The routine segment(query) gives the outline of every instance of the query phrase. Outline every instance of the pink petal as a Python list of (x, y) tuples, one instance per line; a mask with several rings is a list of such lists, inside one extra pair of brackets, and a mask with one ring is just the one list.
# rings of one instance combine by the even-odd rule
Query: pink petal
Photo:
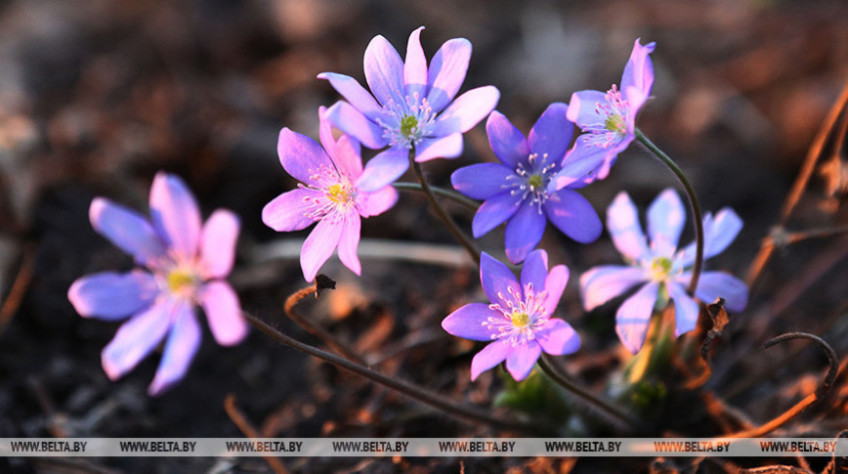
[(372, 39), (365, 51), (364, 60), (364, 69), (367, 82), (373, 94), (384, 107), (394, 102), (398, 103), (402, 100), (404, 89), (403, 77), (404, 71), (403, 61), (393, 46), (382, 36), (378, 35)]
[(333, 87), (356, 109), (367, 117), (372, 120), (376, 120), (384, 115), (382, 108), (366, 89), (359, 84), (354, 78), (345, 75), (327, 72), (319, 74), (317, 78), (328, 80)]
[(570, 121), (576, 123), (578, 127), (584, 128), (594, 124), (602, 124), (606, 118), (597, 111), (597, 104), (605, 104), (608, 102), (604, 92), (593, 90), (584, 90), (572, 94), (570, 102), (568, 106), (567, 117)]
[(339, 101), (329, 108), (326, 113), (327, 120), (345, 133), (354, 137), (366, 147), (373, 149), (378, 149), (382, 148), (388, 144), (388, 139), (383, 135), (384, 129), (373, 120), (346, 102)]
[(235, 257), (236, 243), (238, 238), (240, 226), (238, 217), (230, 211), (219, 209), (212, 214), (205, 224), (202, 231), (201, 256), (208, 277), (224, 277), (230, 273)]
[[(277, 147), (278, 154), (281, 164), (287, 173), (299, 181), (307, 184), (316, 185), (320, 184), (314, 177), (319, 171), (334, 172), (333, 164), (324, 149), (312, 139), (304, 135), (292, 131), (284, 127), (280, 132)], [(326, 114), (330, 115), (332, 108)]]
[(121, 326), (113, 339), (104, 349), (101, 356), (103, 369), (111, 380), (116, 380), (132, 369), (158, 345), (169, 329), (174, 316), (184, 309), (185, 303), (169, 298), (160, 298), (151, 307), (135, 316)]
[(392, 183), (405, 173), (409, 166), (408, 151), (404, 148), (388, 148), (370, 159), (366, 165), (364, 171), (358, 179), (355, 184), (358, 190), (366, 192), (370, 192), (380, 190)]
[[(404, 82), (409, 90), (409, 85), (420, 86), (415, 88), (417, 92), (425, 92), (428, 83), (427, 62), (420, 41), (420, 35), (424, 27), (422, 26), (413, 31), (410, 35), (408, 41), (405, 61), (404, 64)], [(407, 90), (407, 95), (413, 91)]]
[(641, 348), (646, 337), (650, 320), (658, 293), (658, 283), (650, 282), (625, 301), (618, 310), (616, 316), (616, 331), (624, 346), (633, 354), (637, 353)]
[(643, 270), (638, 267), (607, 265), (594, 267), (582, 275), (580, 279), (580, 284), (585, 310), (590, 311), (627, 291), (637, 284), (647, 279)]
[(450, 104), (436, 119), (432, 133), (436, 136), (443, 136), (455, 133), (465, 133), (485, 118), (494, 110), (500, 97), (498, 89), (492, 86), (485, 86), (467, 91)]
[(428, 83), (431, 87), (428, 93), (428, 100), (434, 112), (438, 112), (444, 109), (456, 95), (461, 86), (466, 74), (472, 49), (471, 43), (463, 38), (456, 38), (445, 42), (433, 57), (428, 73)]
[(513, 379), (517, 381), (522, 381), (529, 375), (532, 370), (534, 365), (541, 354), (542, 349), (538, 342), (534, 341), (529, 341), (513, 348), (506, 358), (506, 366)]
[(545, 314), (550, 315), (555, 311), (562, 296), (570, 275), (568, 268), (564, 265), (557, 265), (552, 268), (545, 281), (545, 291), (548, 293), (544, 303)]
[(441, 324), (442, 328), (450, 334), (456, 336), (472, 340), (483, 341), (491, 341), (496, 334), (497, 336), (497, 331), (488, 326), (489, 319), (504, 319), (504, 314), (498, 311), (491, 309), (488, 304), (480, 303), (470, 303), (460, 308), (453, 312), (444, 319)]
[(363, 173), (363, 168), (359, 144), (348, 135), (342, 135), (337, 142), (334, 153), (331, 157), (336, 167), (342, 175), (346, 176), (354, 182)]
[(647, 245), (645, 241), (645, 237), (640, 225), (636, 208), (626, 192), (620, 192), (607, 210), (607, 226), (615, 245), (619, 252), (630, 260), (635, 261), (647, 251)]
[(363, 192), (358, 194), (356, 200), (356, 204), (359, 214), (364, 218), (379, 215), (391, 208), (397, 202), (398, 196), (397, 190), (391, 186), (386, 186), (378, 191), (365, 193)]
[(167, 251), (158, 233), (144, 217), (136, 212), (103, 198), (95, 198), (90, 205), (89, 218), (94, 229), (116, 246), (134, 257), (136, 262), (147, 266), (154, 266), (167, 255)]
[(416, 151), (415, 162), (423, 162), (438, 158), (454, 158), (462, 154), (463, 146), (462, 137), (461, 133), (455, 133), (447, 136), (434, 138), (424, 138), (416, 147)]
[(211, 281), (201, 288), (199, 296), (200, 303), (205, 311), (209, 326), (215, 340), (222, 346), (231, 346), (239, 343), (244, 339), (248, 331), (247, 323), (243, 317), (238, 297), (230, 285), (222, 281)]
[(129, 273), (104, 272), (86, 276), (76, 280), (68, 290), (68, 298), (78, 313), (83, 317), (95, 317), (106, 320), (119, 320), (149, 306), (159, 294), (159, 289), (155, 277), (147, 272), (136, 270)]
[(326, 200), (322, 193), (312, 189), (298, 188), (280, 195), (265, 205), (262, 211), (262, 221), (269, 227), (279, 232), (287, 232), (301, 230), (315, 222), (316, 217), (312, 210), (317, 207), (314, 201), (318, 199), (321, 203)]
[(201, 215), (195, 198), (182, 180), (177, 176), (159, 172), (154, 179), (150, 196), (150, 205), (153, 224), (175, 253), (185, 258), (192, 258), (196, 256), (200, 242), (201, 228)]
[(562, 319), (552, 318), (544, 328), (536, 334), (538, 342), (546, 353), (553, 355), (563, 355), (575, 352), (580, 347), (580, 338), (572, 327)]
[(357, 275), (361, 275), (361, 266), (359, 258), (357, 254), (357, 250), (360, 239), (361, 221), (359, 214), (354, 210), (352, 210), (344, 215), (341, 234), (338, 246), (338, 256), (342, 263)]
[(645, 96), (649, 96), (654, 80), (654, 75), (652, 62), (649, 56), (655, 49), (656, 44), (652, 42), (644, 46), (641, 45), (639, 38), (634, 42), (634, 46), (629, 59), (624, 69), (621, 82), (621, 89), (624, 90), (629, 87), (634, 87), (641, 91)]
[(316, 226), (304, 242), (301, 252), (300, 261), (304, 276), (307, 282), (313, 281), (321, 266), (330, 258), (337, 246), (340, 238), (343, 225), (340, 216), (336, 213), (331, 213), (318, 222)]
[(512, 349), (510, 343), (505, 340), (498, 340), (489, 344), (476, 354), (472, 360), (471, 369), (471, 380), (474, 381), (483, 372), (496, 366), (505, 360)]
[(167, 341), (160, 364), (153, 381), (148, 389), (149, 395), (154, 396), (160, 395), (182, 379), (189, 367), (191, 362), (201, 343), (201, 329), (191, 308), (184, 306), (180, 312), (176, 315), (172, 329)]

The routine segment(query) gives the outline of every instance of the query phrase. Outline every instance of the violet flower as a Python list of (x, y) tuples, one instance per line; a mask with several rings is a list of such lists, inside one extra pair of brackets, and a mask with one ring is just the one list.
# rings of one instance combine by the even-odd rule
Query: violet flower
[(577, 181), (557, 191), (549, 191), (549, 183), (560, 169), (572, 137), (573, 123), (567, 119), (568, 105), (554, 102), (545, 110), (531, 130), (528, 139), (503, 115), (495, 110), (489, 117), (486, 127), (491, 147), (500, 162), (475, 164), (455, 170), (451, 178), (454, 188), (471, 198), (485, 200), (472, 220), (472, 231), (475, 238), (480, 237), (507, 220), (505, 235), (506, 255), (512, 263), (520, 263), (542, 238), (548, 219), (564, 233), (578, 242), (587, 243), (596, 240), (602, 231), (602, 224), (591, 204), (573, 189), (585, 185)]
[(555, 180), (555, 189), (560, 189), (579, 179), (590, 181), (606, 178), (619, 153), (625, 150), (635, 138), (635, 118), (641, 108), (649, 97), (654, 78), (653, 66), (649, 54), (655, 50), (655, 42), (642, 46), (637, 39), (623, 73), (619, 89), (615, 84), (606, 93), (593, 90), (578, 91), (572, 95), (567, 117), (586, 133), (578, 136), (573, 150), (569, 153), (568, 164)]
[(301, 230), (316, 222), (318, 223), (303, 244), (300, 260), (303, 273), (306, 281), (313, 281), (320, 268), (338, 247), (338, 255), (343, 264), (359, 276), (361, 272), (361, 265), (357, 254), (362, 218), (381, 214), (393, 206), (397, 199), (397, 191), (389, 184), (374, 192), (364, 192), (355, 184), (363, 172), (359, 143), (344, 134), (337, 141), (333, 136), (331, 124), (326, 117), (326, 111), (322, 106), (319, 110), (321, 146), (310, 138), (285, 128), (281, 130), (278, 143), (278, 154), (281, 163), (286, 172), (301, 182), (296, 189), (281, 194), (266, 205), (262, 211), (262, 221), (276, 231), (285, 232)]
[(239, 229), (239, 220), (232, 212), (217, 209), (203, 225), (197, 203), (189, 190), (179, 177), (160, 172), (154, 178), (150, 195), (151, 221), (136, 212), (103, 198), (94, 198), (88, 215), (95, 230), (134, 258), (136, 263), (145, 267), (127, 273), (103, 272), (80, 278), (71, 285), (67, 297), (81, 316), (113, 321), (129, 318), (102, 352), (102, 366), (110, 379), (115, 380), (131, 370), (167, 337), (161, 362), (148, 391), (152, 395), (160, 394), (183, 377), (201, 343), (201, 329), (195, 315), (195, 305), (203, 306), (212, 334), (219, 344), (227, 346), (240, 342), (247, 335), (247, 325), (242, 316), (238, 297), (224, 278), (231, 272)]
[(480, 271), (482, 287), (492, 304), (472, 303), (464, 306), (453, 312), (442, 321), (442, 326), (449, 334), (477, 341), (493, 341), (472, 358), (471, 379), (475, 380), (481, 373), (496, 366), (505, 360), (507, 369), (517, 382), (527, 377), (543, 351), (554, 356), (572, 353), (578, 349), (581, 341), (573, 328), (564, 320), (551, 317), (559, 301), (569, 276), (568, 269), (563, 265), (554, 266), (549, 273), (546, 251), (540, 249), (529, 254), (521, 270), (520, 284), (507, 266), (483, 252), (481, 256)]
[(372, 149), (388, 148), (371, 159), (356, 184), (360, 190), (373, 191), (393, 182), (409, 168), (409, 151), (414, 149), (416, 161), (422, 162), (438, 158), (453, 158), (459, 156), (463, 150), (462, 134), (473, 127), (493, 110), (499, 98), (499, 91), (491, 85), (470, 90), (453, 101), (466, 75), (472, 48), (471, 43), (463, 38), (452, 39), (444, 43), (428, 65), (419, 39), (423, 26), (410, 33), (405, 61), (385, 38), (379, 35), (372, 39), (365, 52), (364, 59), (365, 77), (373, 96), (351, 77), (335, 73), (322, 73), (317, 76), (328, 81), (348, 102), (338, 102), (328, 110), (328, 119), (338, 128), (357, 139), (365, 146)]
[[(585, 308), (588, 312), (639, 284), (641, 288), (623, 302), (616, 313), (616, 331), (625, 347), (632, 353), (638, 352), (644, 342), (655, 305), (661, 290), (675, 302), (675, 337), (694, 329), (699, 315), (699, 305), (686, 291), (692, 276), (690, 268), (695, 262), (695, 242), (678, 252), (676, 248), (687, 215), (676, 191), (667, 188), (654, 201), (648, 210), (648, 223), (649, 247), (640, 225), (636, 209), (626, 192), (621, 192), (609, 207), (607, 213), (607, 226), (615, 245), (630, 266), (607, 265), (594, 267), (581, 276), (580, 283)], [(747, 306), (748, 290), (744, 282), (727, 273), (716, 271), (708, 271), (701, 274), (695, 294), (701, 301), (712, 303), (718, 296), (725, 298), (727, 309), (738, 312)], [(705, 238), (704, 259), (710, 258), (722, 252), (733, 240), (741, 229), (742, 221), (731, 208), (723, 208), (714, 217), (709, 213), (703, 217)]]

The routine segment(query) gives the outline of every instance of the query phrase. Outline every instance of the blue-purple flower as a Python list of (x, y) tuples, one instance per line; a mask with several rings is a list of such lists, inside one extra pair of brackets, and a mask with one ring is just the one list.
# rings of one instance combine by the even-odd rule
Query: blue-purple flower
[(326, 120), (326, 111), (322, 106), (319, 110), (321, 146), (310, 138), (285, 128), (281, 130), (278, 143), (278, 154), (281, 163), (286, 172), (301, 182), (296, 189), (281, 194), (263, 208), (262, 219), (265, 224), (277, 231), (284, 232), (301, 230), (316, 222), (318, 223), (303, 244), (300, 260), (303, 273), (306, 281), (313, 281), (320, 268), (338, 247), (338, 255), (343, 264), (358, 275), (362, 272), (357, 252), (360, 236), (361, 218), (381, 214), (393, 206), (397, 199), (397, 191), (389, 184), (373, 192), (362, 191), (356, 183), (363, 171), (359, 143), (345, 134), (335, 140), (330, 122)]
[(614, 85), (606, 92), (587, 90), (577, 92), (572, 95), (567, 117), (586, 133), (578, 136), (575, 145), (568, 158), (569, 166), (564, 167), (563, 171), (555, 180), (555, 188), (559, 189), (579, 180), (605, 179), (618, 154), (626, 149), (635, 137), (635, 118), (649, 96), (654, 80), (653, 66), (649, 54), (655, 50), (655, 42), (642, 46), (637, 39), (622, 76), (620, 88)]
[(351, 77), (335, 73), (322, 73), (318, 77), (327, 80), (348, 102), (338, 102), (328, 110), (328, 119), (338, 128), (357, 139), (365, 146), (372, 149), (388, 148), (371, 159), (356, 184), (361, 190), (374, 191), (394, 181), (409, 168), (409, 150), (414, 149), (416, 161), (422, 162), (437, 158), (453, 158), (459, 156), (463, 150), (462, 134), (473, 127), (493, 110), (499, 98), (499, 91), (491, 85), (470, 90), (453, 100), (464, 81), (472, 49), (471, 43), (461, 37), (444, 42), (428, 66), (420, 41), (421, 26), (410, 34), (405, 61), (385, 38), (379, 35), (372, 39), (365, 52), (364, 59), (365, 77), (373, 96)]
[[(677, 252), (678, 241), (685, 222), (686, 213), (677, 193), (671, 189), (665, 189), (648, 208), (648, 223), (649, 247), (640, 225), (635, 207), (626, 192), (621, 192), (609, 207), (607, 213), (607, 226), (615, 245), (630, 266), (607, 265), (594, 267), (581, 276), (580, 283), (585, 310), (589, 311), (620, 295), (636, 285), (643, 285), (619, 307), (616, 316), (616, 330), (623, 344), (632, 353), (638, 352), (646, 337), (650, 318), (661, 290), (675, 303), (675, 337), (696, 328), (700, 305), (685, 292), (691, 280), (691, 268), (695, 259), (695, 242)], [(701, 273), (695, 295), (704, 302), (712, 302), (718, 297), (723, 297), (729, 310), (739, 312), (747, 306), (748, 290), (744, 282), (727, 273), (715, 271)], [(731, 243), (742, 228), (742, 221), (731, 208), (723, 208), (714, 216), (709, 213), (703, 217), (705, 238), (704, 259), (710, 258), (720, 253)]]
[(507, 266), (485, 253), (481, 254), (480, 271), (482, 286), (491, 304), (473, 303), (463, 306), (443, 319), (442, 326), (449, 334), (473, 340), (492, 341), (473, 358), (471, 368), (471, 379), (475, 380), (481, 373), (496, 366), (505, 360), (507, 369), (517, 382), (527, 377), (543, 351), (553, 355), (564, 355), (576, 351), (580, 344), (579, 337), (571, 326), (564, 320), (552, 317), (569, 277), (568, 269), (563, 265), (557, 265), (548, 272), (547, 253), (543, 250), (536, 250), (528, 256), (522, 268), (519, 282)]
[(115, 380), (132, 369), (167, 337), (161, 362), (149, 390), (150, 395), (158, 395), (183, 377), (201, 342), (201, 329), (195, 314), (195, 306), (203, 306), (214, 338), (220, 345), (234, 345), (247, 335), (247, 324), (242, 316), (238, 296), (224, 279), (231, 272), (239, 229), (238, 217), (226, 210), (216, 210), (203, 226), (196, 200), (179, 177), (159, 172), (154, 179), (150, 195), (151, 221), (136, 212), (103, 198), (94, 198), (88, 214), (95, 230), (134, 258), (136, 263), (145, 267), (127, 273), (103, 272), (80, 278), (71, 285), (67, 297), (81, 316), (113, 321), (129, 318), (102, 352), (102, 365), (110, 379)]
[(514, 263), (520, 263), (536, 246), (542, 238), (548, 220), (569, 237), (581, 243), (591, 242), (598, 238), (603, 226), (589, 202), (573, 189), (586, 185), (577, 181), (557, 191), (549, 191), (549, 184), (561, 167), (572, 137), (573, 123), (567, 119), (568, 105), (555, 102), (546, 109), (531, 130), (527, 138), (503, 115), (496, 111), (490, 115), (486, 125), (490, 145), (500, 162), (475, 164), (455, 170), (451, 178), (454, 188), (471, 198), (485, 200), (472, 220), (473, 237), (478, 238), (508, 220), (505, 231), (506, 256)]

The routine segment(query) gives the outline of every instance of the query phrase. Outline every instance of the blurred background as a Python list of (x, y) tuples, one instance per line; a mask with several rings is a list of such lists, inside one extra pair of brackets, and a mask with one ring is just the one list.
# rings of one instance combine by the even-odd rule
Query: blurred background
[[(222, 406), (227, 393), (236, 394), (237, 405), (265, 436), (491, 436), (489, 429), (462, 424), (275, 344), (256, 332), (237, 348), (218, 348), (208, 333), (184, 382), (157, 399), (145, 394), (160, 357), (154, 354), (121, 380), (111, 383), (101, 369), (99, 353), (118, 325), (79, 318), (65, 298), (71, 281), (90, 272), (131, 269), (132, 261), (91, 230), (87, 210), (94, 196), (104, 196), (145, 213), (151, 177), (160, 169), (180, 174), (197, 195), (205, 216), (221, 206), (234, 210), (243, 220), (237, 268), (232, 277), (245, 308), (304, 340), (312, 340), (284, 319), (281, 302), (304, 284), (297, 259), (301, 234), (275, 234), (260, 221), (263, 204), (295, 185), (278, 164), (276, 137), (282, 126), (317, 138), (317, 108), (339, 98), (318, 72), (342, 72), (363, 81), (362, 54), (371, 38), (380, 33), (403, 53), (409, 32), (423, 24), (422, 44), (429, 59), (448, 38), (467, 37), (475, 47), (464, 89), (492, 84), (502, 91), (498, 108), (526, 133), (549, 102), (566, 101), (580, 89), (606, 90), (619, 80), (635, 38), (657, 42), (653, 96), (639, 117), (639, 127), (680, 163), (693, 182), (707, 211), (731, 205), (747, 223), (736, 243), (710, 264), (744, 277), (771, 226), (813, 140), (848, 79), (848, 4), (844, 0), (548, 1), (206, 0), (166, 2), (135, 0), (0, 0), (0, 429), (0, 437), (111, 436), (229, 437), (242, 435)], [(365, 353), (399, 351), (379, 368), (474, 403), (490, 404), (501, 379), (488, 373), (472, 385), (467, 376), (473, 346), (442, 333), (438, 322), (455, 307), (482, 298), (476, 271), (460, 260), (432, 265), (364, 257), (362, 279), (332, 260), (323, 268), (340, 286), (304, 310)], [(793, 364), (734, 392), (733, 384), (768, 359), (754, 350), (763, 339), (793, 329), (821, 334), (843, 354), (848, 348), (846, 242), (828, 236), (778, 250), (759, 278), (749, 310), (733, 323), (737, 339), (715, 356), (720, 369), (710, 388), (725, 393), (753, 419), (765, 420), (796, 400), (823, 369), (823, 358), (812, 350), (802, 351)], [(573, 275), (560, 314), (580, 331), (584, 348), (565, 364), (599, 390), (623, 357), (613, 330), (614, 304), (584, 316), (577, 292), (577, 274), (595, 264), (620, 262), (607, 237), (584, 247), (549, 229), (542, 244), (556, 263), (568, 263)], [(642, 209), (665, 187), (677, 185), (671, 172), (633, 145), (618, 161), (609, 179), (582, 191), (602, 216), (615, 194), (626, 189)], [(786, 227), (797, 230), (845, 225), (846, 155), (834, 152), (833, 172), (815, 175)], [(454, 245), (418, 195), (404, 193), (395, 209), (363, 223), (363, 238)], [(184, 470), (268, 470), (262, 459), (81, 460), (79, 461), (0, 459), (0, 466), (17, 469)], [(467, 467), (545, 470), (617, 470), (619, 460), (466, 460)], [(429, 180), (446, 187), (455, 168), (492, 157), (482, 124), (467, 134), (464, 157), (426, 163)], [(411, 470), (456, 472), (458, 460), (345, 460), (346, 470)], [(481, 240), (482, 248), (502, 253), (502, 228)], [(298, 460), (290, 468), (318, 472), (331, 468), (321, 460)], [(450, 206), (460, 224), (469, 229), (471, 213)], [(771, 413), (759, 402), (772, 396)], [(757, 352), (739, 363), (742, 351)]]

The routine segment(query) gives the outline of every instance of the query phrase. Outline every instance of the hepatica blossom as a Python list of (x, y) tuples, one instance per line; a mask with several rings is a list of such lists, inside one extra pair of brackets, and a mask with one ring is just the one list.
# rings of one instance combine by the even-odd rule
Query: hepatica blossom
[(326, 111), (323, 107), (319, 110), (321, 146), (310, 138), (285, 128), (281, 130), (278, 143), (278, 154), (281, 163), (286, 172), (301, 182), (296, 189), (282, 194), (267, 204), (262, 211), (262, 221), (274, 230), (284, 232), (301, 230), (316, 222), (316, 226), (304, 242), (300, 259), (303, 274), (307, 281), (313, 281), (320, 268), (338, 247), (338, 255), (343, 264), (357, 274), (361, 274), (361, 265), (357, 254), (362, 218), (380, 214), (393, 206), (397, 199), (397, 191), (389, 184), (374, 192), (364, 192), (355, 184), (363, 172), (359, 143), (344, 134), (338, 139), (334, 138), (331, 125), (326, 119)]
[(88, 214), (95, 230), (130, 255), (143, 267), (127, 273), (104, 272), (77, 279), (68, 290), (69, 300), (81, 316), (113, 321), (129, 318), (102, 352), (102, 365), (110, 379), (115, 380), (132, 369), (165, 339), (164, 353), (148, 393), (158, 395), (183, 377), (201, 341), (201, 330), (195, 314), (195, 305), (203, 306), (212, 334), (219, 344), (232, 345), (241, 341), (247, 332), (237, 295), (224, 279), (231, 271), (240, 222), (232, 212), (216, 210), (203, 226), (196, 200), (180, 178), (160, 172), (155, 176), (150, 195), (151, 221), (131, 210), (103, 198), (94, 198)]
[[(691, 280), (691, 270), (695, 257), (695, 242), (678, 252), (677, 247), (679, 237), (685, 222), (685, 210), (676, 192), (668, 188), (657, 197), (648, 210), (648, 224), (649, 246), (640, 226), (635, 206), (625, 192), (619, 194), (607, 210), (607, 226), (615, 245), (630, 266), (606, 265), (593, 268), (581, 276), (580, 283), (585, 310), (590, 311), (637, 285), (643, 285), (619, 307), (616, 316), (616, 330), (625, 347), (632, 353), (638, 352), (645, 339), (650, 319), (661, 289), (673, 300), (675, 308), (675, 337), (695, 328), (700, 306), (685, 292)], [(712, 302), (719, 296), (725, 298), (727, 308), (736, 312), (744, 310), (747, 303), (748, 289), (742, 281), (724, 272), (708, 271), (701, 274), (695, 295), (704, 302)], [(722, 252), (734, 239), (742, 227), (742, 221), (731, 208), (723, 208), (714, 217), (708, 213), (704, 218), (705, 247), (704, 258), (710, 258)]]
[(476, 164), (458, 169), (451, 177), (454, 188), (472, 198), (485, 200), (473, 219), (472, 231), (475, 238), (480, 237), (507, 220), (505, 235), (506, 256), (514, 263), (520, 263), (541, 240), (548, 220), (564, 233), (578, 242), (587, 243), (598, 238), (603, 227), (595, 211), (585, 198), (572, 189), (586, 184), (579, 180), (557, 191), (549, 191), (549, 183), (560, 169), (572, 137), (573, 123), (567, 119), (568, 105), (556, 102), (548, 107), (532, 128), (527, 139), (504, 115), (496, 111), (489, 116), (486, 127), (491, 147), (500, 162)]
[(328, 111), (328, 118), (336, 127), (353, 136), (365, 146), (374, 149), (388, 148), (369, 161), (363, 174), (356, 183), (359, 189), (371, 191), (379, 189), (395, 180), (407, 170), (409, 165), (408, 152), (414, 148), (416, 161), (422, 162), (437, 158), (455, 158), (463, 152), (462, 135), (484, 118), (494, 109), (499, 98), (499, 91), (491, 85), (470, 90), (453, 101), (466, 75), (472, 48), (468, 40), (460, 38), (449, 40), (439, 49), (428, 66), (420, 41), (420, 33), (425, 28), (421, 27), (411, 33), (408, 41), (405, 61), (383, 36), (376, 36), (367, 47), (364, 57), (365, 78), (373, 96), (351, 77), (335, 73), (322, 73), (318, 77), (327, 80), (348, 101), (335, 103)]
[(520, 381), (527, 377), (543, 351), (553, 355), (564, 355), (576, 351), (580, 344), (579, 336), (565, 320), (551, 317), (559, 301), (569, 276), (568, 269), (563, 265), (557, 265), (548, 272), (547, 253), (543, 250), (537, 250), (529, 254), (522, 268), (519, 282), (507, 266), (485, 253), (481, 255), (480, 271), (482, 286), (491, 303), (472, 303), (459, 308), (443, 320), (442, 326), (449, 334), (473, 340), (492, 341), (473, 358), (471, 368), (471, 379), (475, 380), (481, 373), (496, 366), (505, 360), (507, 369), (515, 380)]
[(586, 133), (579, 136), (569, 157), (570, 166), (566, 166), (561, 174), (557, 177), (555, 187), (559, 189), (572, 183), (580, 176), (588, 176), (590, 180), (606, 178), (618, 154), (626, 149), (635, 137), (635, 117), (648, 98), (653, 84), (654, 76), (652, 63), (649, 54), (655, 50), (655, 42), (642, 46), (637, 39), (629, 59), (625, 67), (619, 87), (614, 84), (607, 92), (587, 90), (577, 92), (572, 95), (567, 117)]

